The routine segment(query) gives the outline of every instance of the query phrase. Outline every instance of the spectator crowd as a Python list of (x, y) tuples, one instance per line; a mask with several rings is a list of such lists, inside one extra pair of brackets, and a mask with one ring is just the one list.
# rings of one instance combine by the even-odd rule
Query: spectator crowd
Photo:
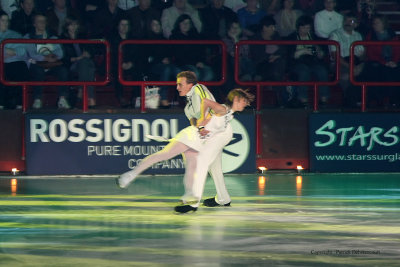
[[(219, 97), (223, 98), (225, 93), (235, 86), (234, 74), (235, 44), (242, 40), (286, 40), (305, 41), (334, 40), (340, 44), (340, 62), (335, 62), (337, 50), (335, 46), (299, 44), (295, 45), (244, 45), (240, 47), (239, 81), (328, 81), (334, 78), (335, 64), (340, 66), (340, 86), (344, 93), (345, 105), (356, 106), (360, 100), (359, 89), (350, 83), (349, 70), (350, 47), (353, 42), (362, 40), (391, 41), (399, 39), (390, 26), (386, 17), (378, 14), (374, 0), (156, 0), (0, 0), (0, 41), (7, 39), (107, 39), (111, 46), (111, 72), (115, 96), (120, 107), (127, 107), (135, 103), (134, 99), (125, 99), (123, 86), (118, 79), (118, 56), (120, 43), (125, 40), (221, 40), (226, 44), (228, 56), (227, 82), (223, 88), (218, 88)], [(99, 55), (104, 54), (104, 48), (98, 45), (70, 44), (32, 44), (10, 43), (4, 46), (4, 79), (8, 81), (45, 81), (50, 73), (59, 81), (77, 80), (82, 81), (95, 81), (98, 74), (104, 74), (104, 69), (97, 61)], [(179, 71), (190, 70), (196, 73), (200, 81), (219, 81), (221, 67), (218, 58), (219, 49), (210, 45), (132, 45), (123, 46), (122, 69), (124, 79), (136, 81), (145, 80), (173, 81)], [(361, 81), (395, 81), (399, 79), (400, 46), (376, 45), (355, 47), (354, 77)], [(277, 105), (289, 107), (307, 107), (310, 102), (307, 86), (276, 86)], [(370, 100), (377, 105), (395, 106), (400, 104), (400, 94), (398, 88), (389, 87), (384, 90), (380, 88), (371, 88)], [(5, 86), (0, 83), (0, 109), (21, 108), (21, 88), (17, 86)], [(68, 86), (59, 86), (57, 107), (61, 109), (70, 109), (76, 104), (70, 98), (71, 90)], [(40, 110), (43, 106), (43, 86), (34, 86), (32, 108)], [(168, 86), (160, 86), (160, 107), (169, 108), (171, 100)], [(320, 86), (319, 100), (322, 105), (330, 105), (330, 87)], [(96, 107), (96, 90), (92, 85), (88, 90), (89, 107)], [(82, 100), (82, 87), (76, 89), (77, 102)], [(133, 97), (138, 97), (140, 91), (133, 87)]]

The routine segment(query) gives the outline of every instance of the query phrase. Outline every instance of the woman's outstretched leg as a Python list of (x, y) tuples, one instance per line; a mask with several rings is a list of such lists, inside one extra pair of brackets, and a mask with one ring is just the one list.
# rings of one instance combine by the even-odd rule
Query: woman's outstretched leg
[(153, 154), (148, 156), (141, 161), (133, 170), (123, 173), (117, 181), (118, 187), (124, 188), (128, 186), (137, 176), (148, 168), (152, 165), (161, 161), (170, 159), (190, 149), (187, 145), (177, 141), (172, 141), (163, 149)]
[(193, 190), (194, 178), (194, 174), (196, 170), (197, 162), (197, 157), (198, 153), (197, 151), (192, 149), (189, 149), (184, 152), (185, 162), (185, 172), (183, 182), (185, 190), (185, 194), (183, 195), (181, 199), (184, 204), (190, 203), (196, 200), (198, 200), (194, 197)]

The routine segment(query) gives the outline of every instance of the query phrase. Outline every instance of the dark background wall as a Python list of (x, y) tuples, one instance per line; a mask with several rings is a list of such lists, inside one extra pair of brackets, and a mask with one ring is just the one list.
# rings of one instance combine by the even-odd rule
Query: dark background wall
[(24, 162), (22, 156), (22, 142), (23, 122), (23, 118), (22, 111), (18, 110), (4, 110), (0, 112), (0, 172), (9, 172), (13, 168), (17, 168), (20, 170), (24, 170)]

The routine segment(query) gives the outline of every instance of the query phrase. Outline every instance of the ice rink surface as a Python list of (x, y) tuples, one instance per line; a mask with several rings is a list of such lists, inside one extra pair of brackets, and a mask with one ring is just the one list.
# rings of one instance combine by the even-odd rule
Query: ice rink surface
[[(232, 266), (399, 266), (400, 258), (400, 174), (317, 174), (286, 171), (242, 175), (227, 174), (225, 180), (232, 199), (232, 206), (210, 208), (202, 206), (194, 213), (177, 215), (173, 211), (183, 193), (182, 176), (142, 176), (126, 189), (117, 188), (114, 180), (116, 176), (60, 177), (0, 176), (0, 266)], [(215, 193), (213, 181), (208, 177), (204, 198), (212, 197)]]

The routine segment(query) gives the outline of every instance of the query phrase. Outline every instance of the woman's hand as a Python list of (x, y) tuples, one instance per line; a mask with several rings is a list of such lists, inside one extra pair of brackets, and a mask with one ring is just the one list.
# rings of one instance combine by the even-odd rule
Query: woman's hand
[(200, 136), (205, 136), (211, 131), (209, 131), (205, 129), (205, 125), (210, 121), (210, 116), (209, 118), (205, 119), (201, 117), (201, 118), (197, 120), (197, 125), (196, 127), (198, 128)]

